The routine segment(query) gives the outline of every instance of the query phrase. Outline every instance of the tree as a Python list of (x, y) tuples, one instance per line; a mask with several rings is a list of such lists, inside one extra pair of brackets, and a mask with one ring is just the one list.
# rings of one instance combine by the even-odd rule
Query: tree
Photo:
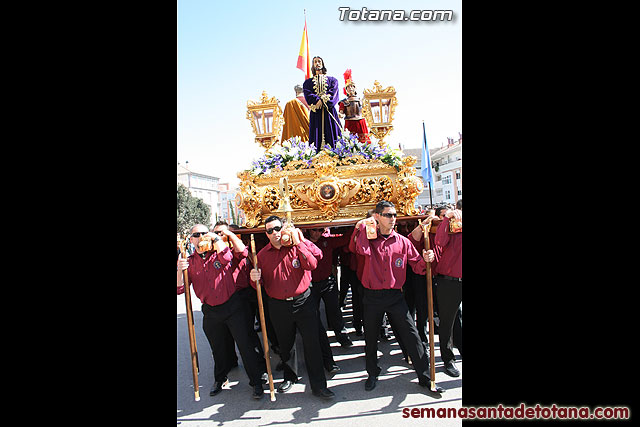
[(203, 224), (210, 228), (211, 225), (211, 212), (209, 207), (200, 199), (192, 196), (187, 188), (181, 184), (177, 184), (177, 232), (181, 233), (189, 229), (196, 224)]
[(231, 220), (233, 224), (239, 225), (237, 216), (235, 215), (232, 202), (230, 201), (228, 201), (228, 202), (230, 213)]

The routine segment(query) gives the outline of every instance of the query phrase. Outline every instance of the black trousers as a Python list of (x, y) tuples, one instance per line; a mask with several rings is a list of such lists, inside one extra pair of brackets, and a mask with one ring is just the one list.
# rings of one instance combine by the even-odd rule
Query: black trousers
[(284, 379), (295, 382), (298, 378), (297, 373), (290, 367), (289, 363), (296, 336), (296, 330), (300, 332), (303, 342), (304, 358), (310, 384), (312, 390), (319, 391), (326, 388), (326, 379), (324, 372), (322, 353), (319, 338), (320, 331), (318, 325), (319, 318), (314, 299), (311, 295), (311, 290), (307, 289), (303, 294), (290, 301), (269, 298), (269, 302), (271, 318), (279, 343), (284, 370)]
[(335, 363), (328, 338), (326, 329), (325, 329), (320, 316), (320, 314), (318, 311), (318, 320), (319, 342), (320, 346), (322, 355), (323, 364), (326, 370), (330, 371), (332, 367)]
[(339, 304), (339, 299), (338, 284), (334, 276), (332, 274), (328, 279), (316, 282), (312, 282), (311, 287), (311, 291), (313, 296), (317, 301), (319, 308), (320, 300), (324, 301), (328, 328), (334, 331), (336, 338), (345, 335), (344, 330), (344, 322)]
[(454, 333), (454, 324), (458, 315), (459, 307), (462, 301), (462, 282), (448, 279), (441, 276), (437, 276), (438, 285), (436, 291), (438, 298), (440, 324), (439, 329), (440, 355), (444, 363), (455, 358), (454, 354), (452, 350), (455, 344), (462, 355), (462, 332), (461, 323), (455, 331), (460, 333)]
[(377, 361), (377, 352), (378, 334), (383, 315), (386, 311), (397, 338), (402, 341), (407, 353), (410, 357), (420, 383), (426, 383), (429, 379), (429, 361), (414, 322), (410, 315), (407, 305), (401, 290), (390, 289), (374, 290), (364, 288), (363, 304), (366, 370), (370, 376), (379, 376), (380, 370)]
[(339, 293), (339, 301), (341, 306), (345, 300), (348, 293), (348, 290), (351, 285), (350, 279), (345, 272), (345, 266), (341, 264), (340, 267)]
[[(257, 295), (256, 290), (249, 286), (238, 290), (237, 292), (241, 297), (247, 301), (250, 309), (251, 321), (254, 322), (256, 317), (259, 322), (259, 312), (257, 312)], [(252, 335), (254, 346), (257, 350), (261, 359), (260, 369), (262, 373), (267, 373), (266, 365), (266, 361), (264, 357), (264, 352), (261, 340), (258, 332), (254, 331)], [(237, 356), (235, 353), (235, 346), (233, 349), (235, 359), (237, 363)], [(265, 311), (265, 322), (268, 318)], [(268, 332), (268, 339), (271, 339)], [(263, 299), (263, 304), (267, 304), (266, 303)], [(267, 327), (267, 333), (269, 330)]]
[(260, 352), (255, 346), (253, 322), (247, 301), (236, 291), (228, 301), (221, 305), (211, 306), (205, 303), (202, 304), (203, 322), (203, 329), (212, 350), (214, 361), (214, 378), (216, 382), (224, 381), (234, 361), (230, 356), (233, 351), (235, 357), (235, 350), (228, 348), (236, 342), (242, 358), (244, 368), (249, 380), (250, 385), (261, 384)]
[[(415, 274), (412, 276), (413, 282), (414, 302), (416, 318), (416, 323), (419, 334), (423, 342), (428, 346), (428, 310), (427, 289), (426, 276)], [(436, 291), (437, 283), (435, 276), (432, 280), (432, 290), (433, 302), (434, 318), (438, 315)]]
[[(262, 294), (263, 308), (265, 318), (265, 322), (267, 330), (267, 337), (271, 344), (272, 349), (279, 346), (273, 325), (271, 320), (268, 301), (269, 297), (263, 287), (261, 287)], [(257, 291), (251, 287), (247, 287), (240, 291), (244, 294), (249, 301), (251, 312), (254, 318), (259, 322), (260, 321), (257, 297)]]
[(316, 308), (318, 321), (319, 338), (319, 342), (321, 350), (323, 363), (324, 367), (329, 372), (335, 363), (332, 352), (329, 340), (327, 336), (327, 332), (322, 322), (319, 308), (320, 304), (320, 292), (314, 292), (312, 286), (310, 298), (312, 298)]
[[(350, 285), (352, 292), (352, 322), (353, 326), (356, 330), (360, 329), (361, 330), (363, 326), (363, 308), (362, 310), (363, 287), (361, 283), (358, 279), (356, 271), (350, 269), (348, 266), (342, 265), (341, 268), (341, 282), (345, 283), (341, 289), (341, 300), (346, 297), (348, 288)], [(344, 287), (344, 298), (342, 295), (343, 289)]]

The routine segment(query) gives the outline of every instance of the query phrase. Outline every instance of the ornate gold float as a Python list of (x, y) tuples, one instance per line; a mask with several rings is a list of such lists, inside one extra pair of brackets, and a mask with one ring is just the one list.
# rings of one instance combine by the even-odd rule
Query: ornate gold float
[[(290, 160), (284, 166), (260, 171), (246, 170), (236, 174), (241, 180), (236, 198), (239, 207), (244, 211), (246, 220), (243, 226), (253, 228), (262, 225), (265, 219), (271, 215), (276, 214), (282, 217), (287, 211), (295, 224), (306, 224), (330, 222), (337, 224), (362, 219), (379, 201), (386, 200), (394, 202), (399, 217), (417, 215), (418, 211), (414, 207), (416, 199), (423, 189), (423, 180), (416, 176), (416, 156), (403, 156), (399, 150), (391, 150), (388, 145), (381, 142), (372, 144), (382, 150), (387, 150), (386, 161), (353, 153), (343, 158), (325, 149), (304, 160)], [(383, 120), (373, 120), (370, 107), (365, 114), (370, 129), (380, 130), (375, 136), (382, 139), (392, 127), (391, 123), (396, 103), (395, 92), (392, 87), (383, 90), (376, 80), (376, 91), (368, 91), (379, 107), (378, 113)], [(275, 145), (272, 140), (266, 143), (263, 135), (257, 133), (262, 114), (256, 114), (256, 110), (279, 111), (279, 106), (263, 92), (263, 101), (258, 108), (257, 103), (248, 103), (247, 118), (251, 121), (257, 142), (266, 149), (265, 155), (284, 149), (285, 142)]]
[[(240, 180), (240, 189), (236, 196), (239, 207), (244, 211), (246, 219), (245, 226), (252, 228), (261, 225), (268, 216), (275, 214), (282, 216), (284, 201), (288, 191), (289, 205), (292, 209), (291, 218), (297, 224), (332, 221), (338, 222), (364, 218), (368, 210), (373, 208), (380, 200), (388, 200), (395, 204), (399, 216), (410, 216), (419, 214), (414, 207), (416, 199), (423, 189), (422, 179), (416, 176), (415, 164), (417, 160), (415, 156), (404, 156), (399, 170), (378, 160), (365, 159), (364, 157), (350, 159), (351, 164), (339, 165), (338, 159), (322, 152), (313, 158), (311, 168), (274, 170), (262, 175), (257, 176), (248, 171), (237, 173)], [(281, 178), (287, 187), (281, 191)]]

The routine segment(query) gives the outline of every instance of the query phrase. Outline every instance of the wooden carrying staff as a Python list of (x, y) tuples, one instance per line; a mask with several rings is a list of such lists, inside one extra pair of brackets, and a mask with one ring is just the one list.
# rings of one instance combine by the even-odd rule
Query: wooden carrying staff
[[(269, 345), (266, 328), (260, 281), (256, 281), (256, 282), (256, 287), (258, 304), (260, 321), (263, 340), (264, 354), (268, 377), (270, 393), (270, 401), (276, 401), (269, 353)], [(258, 269), (257, 256), (255, 246), (254, 235), (251, 233), (251, 245), (253, 264), (255, 269)]]
[[(434, 322), (432, 286), (431, 262), (426, 262), (427, 299), (428, 303), (429, 342), (430, 374), (430, 390), (433, 392), (441, 392), (445, 390), (435, 385), (435, 361), (434, 338)], [(430, 248), (429, 235), (429, 231), (431, 227), (431, 219), (425, 224), (423, 224), (423, 230), (425, 242), (425, 248), (428, 252)]]
[[(184, 291), (187, 316), (188, 333), (190, 345), (191, 359), (193, 378), (193, 382), (195, 397), (195, 401), (200, 401), (198, 379), (199, 367), (196, 341), (192, 307), (190, 289), (190, 285), (188, 277), (188, 269), (183, 270), (184, 284)], [(182, 259), (186, 259), (185, 245), (184, 244), (180, 247)]]

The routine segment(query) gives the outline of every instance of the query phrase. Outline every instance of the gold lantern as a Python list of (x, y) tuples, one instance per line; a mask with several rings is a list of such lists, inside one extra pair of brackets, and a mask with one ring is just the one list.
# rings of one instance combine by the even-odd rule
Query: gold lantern
[(275, 97), (268, 98), (267, 94), (264, 90), (259, 103), (251, 100), (247, 101), (247, 112), (246, 117), (252, 125), (252, 129), (256, 136), (254, 140), (267, 150), (273, 146), (280, 138), (283, 125), (283, 113)]
[(397, 103), (396, 92), (392, 86), (383, 89), (380, 83), (376, 80), (374, 83), (374, 89), (364, 89), (363, 94), (363, 112), (371, 133), (379, 140), (380, 145), (384, 145), (384, 138), (393, 128), (392, 123), (393, 117)]

